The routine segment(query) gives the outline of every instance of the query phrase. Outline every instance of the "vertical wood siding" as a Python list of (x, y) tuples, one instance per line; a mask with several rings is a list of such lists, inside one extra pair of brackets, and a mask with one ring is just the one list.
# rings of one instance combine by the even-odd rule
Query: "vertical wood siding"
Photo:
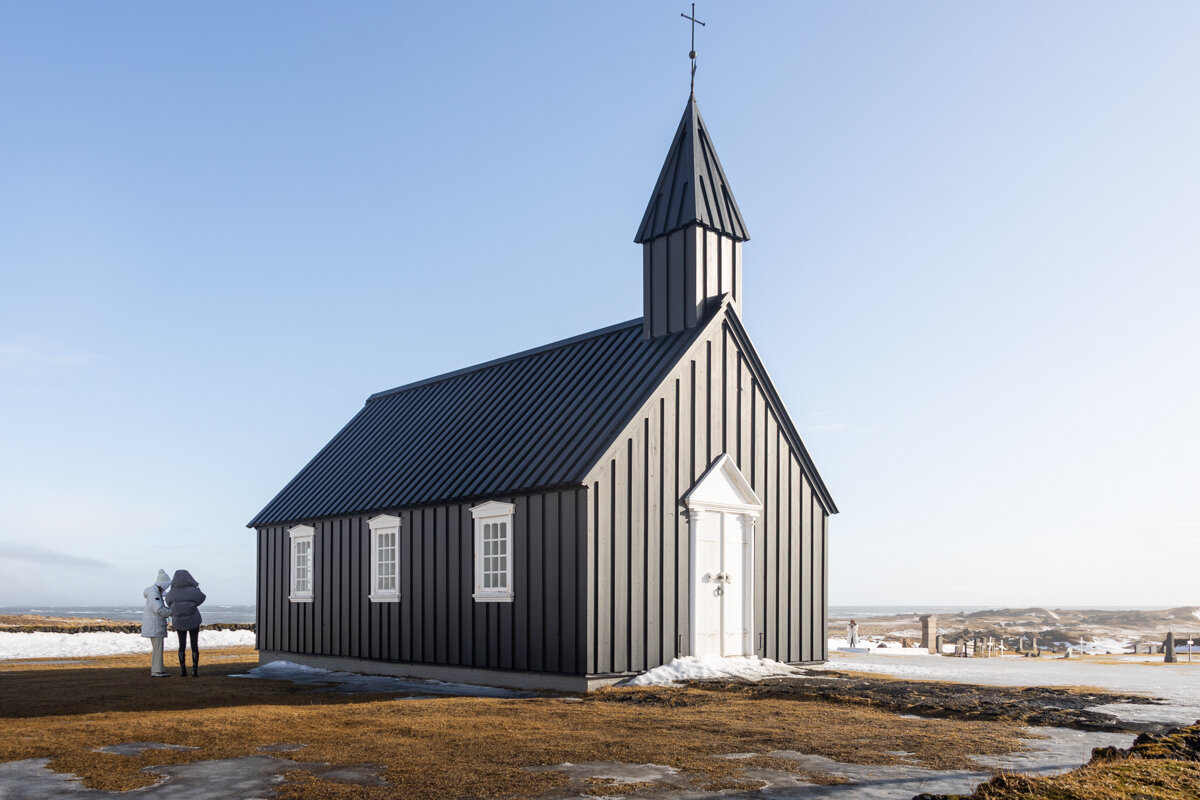
[(506, 498), (516, 505), (513, 536), (514, 600), (510, 603), (478, 603), (474, 601), (474, 535), (470, 504), (452, 504), (397, 511), (401, 519), (399, 550), (400, 602), (370, 603), (369, 514), (314, 521), (314, 598), (312, 603), (290, 603), (290, 549), (286, 525), (258, 528), (257, 647), (268, 650), (430, 664), (583, 674), (586, 648), (586, 591), (587, 489), (579, 488)]
[(587, 672), (599, 674), (645, 670), (689, 653), (689, 544), (687, 520), (679, 501), (718, 455), (729, 453), (765, 505), (754, 530), (754, 649), (761, 656), (784, 661), (813, 661), (826, 659), (827, 512), (780, 422), (784, 409), (774, 407), (762, 381), (727, 322), (722, 322), (696, 343), (589, 477), (588, 540), (591, 619), (585, 633), (588, 646)]

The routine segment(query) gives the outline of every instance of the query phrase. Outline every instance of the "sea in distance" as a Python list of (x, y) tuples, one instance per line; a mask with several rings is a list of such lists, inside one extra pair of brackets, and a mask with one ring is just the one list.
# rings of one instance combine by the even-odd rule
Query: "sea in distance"
[[(995, 609), (999, 606), (947, 605), (831, 605), (828, 612), (831, 618), (863, 618), (908, 615), (969, 613)], [(82, 606), (0, 607), (0, 614), (63, 617), (98, 618), (128, 621), (141, 621), (143, 609), (141, 605), (127, 605), (108, 606)], [(201, 609), (205, 622), (248, 623), (255, 621), (255, 607), (251, 605), (205, 605)], [(1152, 610), (1162, 606), (1052, 606), (1056, 608), (1075, 610)]]
[[(982, 611), (997, 610), (1007, 606), (994, 605), (829, 605), (829, 614), (830, 618), (857, 618), (886, 617), (908, 615), (942, 615), (969, 614)], [(1166, 606), (1138, 605), (1109, 606), (1105, 605), (1064, 605), (1010, 604), (1007, 608), (1041, 608), (1067, 610), (1122, 611), (1159, 610)]]
[[(126, 605), (108, 606), (82, 606), (0, 607), (0, 615), (28, 615), (52, 617), (85, 618), (95, 618), (124, 621), (142, 621), (143, 605)], [(205, 623), (255, 623), (255, 605), (213, 605), (205, 604), (200, 608)]]

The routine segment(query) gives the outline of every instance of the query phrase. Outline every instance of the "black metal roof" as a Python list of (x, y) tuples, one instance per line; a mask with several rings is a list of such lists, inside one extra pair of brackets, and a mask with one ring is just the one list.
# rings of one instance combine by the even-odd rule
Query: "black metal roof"
[(250, 523), (250, 527), (581, 483), (599, 457), (705, 326), (649, 339), (642, 336), (642, 319), (638, 319), (370, 396), (362, 409)]
[(634, 241), (641, 244), (695, 222), (740, 241), (749, 240), (749, 235), (694, 98), (690, 96), (686, 107)]

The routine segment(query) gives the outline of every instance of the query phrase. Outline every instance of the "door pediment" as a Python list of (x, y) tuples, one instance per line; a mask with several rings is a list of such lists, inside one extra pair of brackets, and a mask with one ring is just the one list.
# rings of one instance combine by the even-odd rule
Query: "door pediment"
[(698, 511), (711, 510), (722, 510), (735, 511), (757, 517), (761, 513), (762, 503), (753, 490), (749, 483), (728, 454), (722, 454), (715, 460), (682, 499), (688, 510)]

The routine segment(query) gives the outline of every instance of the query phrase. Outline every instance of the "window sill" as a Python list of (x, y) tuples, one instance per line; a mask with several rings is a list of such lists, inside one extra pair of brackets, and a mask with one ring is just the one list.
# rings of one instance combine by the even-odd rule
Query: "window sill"
[(378, 595), (372, 594), (368, 596), (372, 603), (395, 603), (399, 602), (400, 598), (398, 594)]
[(310, 603), (314, 601), (312, 595), (304, 596), (289, 595), (289, 601), (295, 603)]
[(472, 598), (477, 602), (513, 602), (513, 594), (487, 594), (475, 593)]

